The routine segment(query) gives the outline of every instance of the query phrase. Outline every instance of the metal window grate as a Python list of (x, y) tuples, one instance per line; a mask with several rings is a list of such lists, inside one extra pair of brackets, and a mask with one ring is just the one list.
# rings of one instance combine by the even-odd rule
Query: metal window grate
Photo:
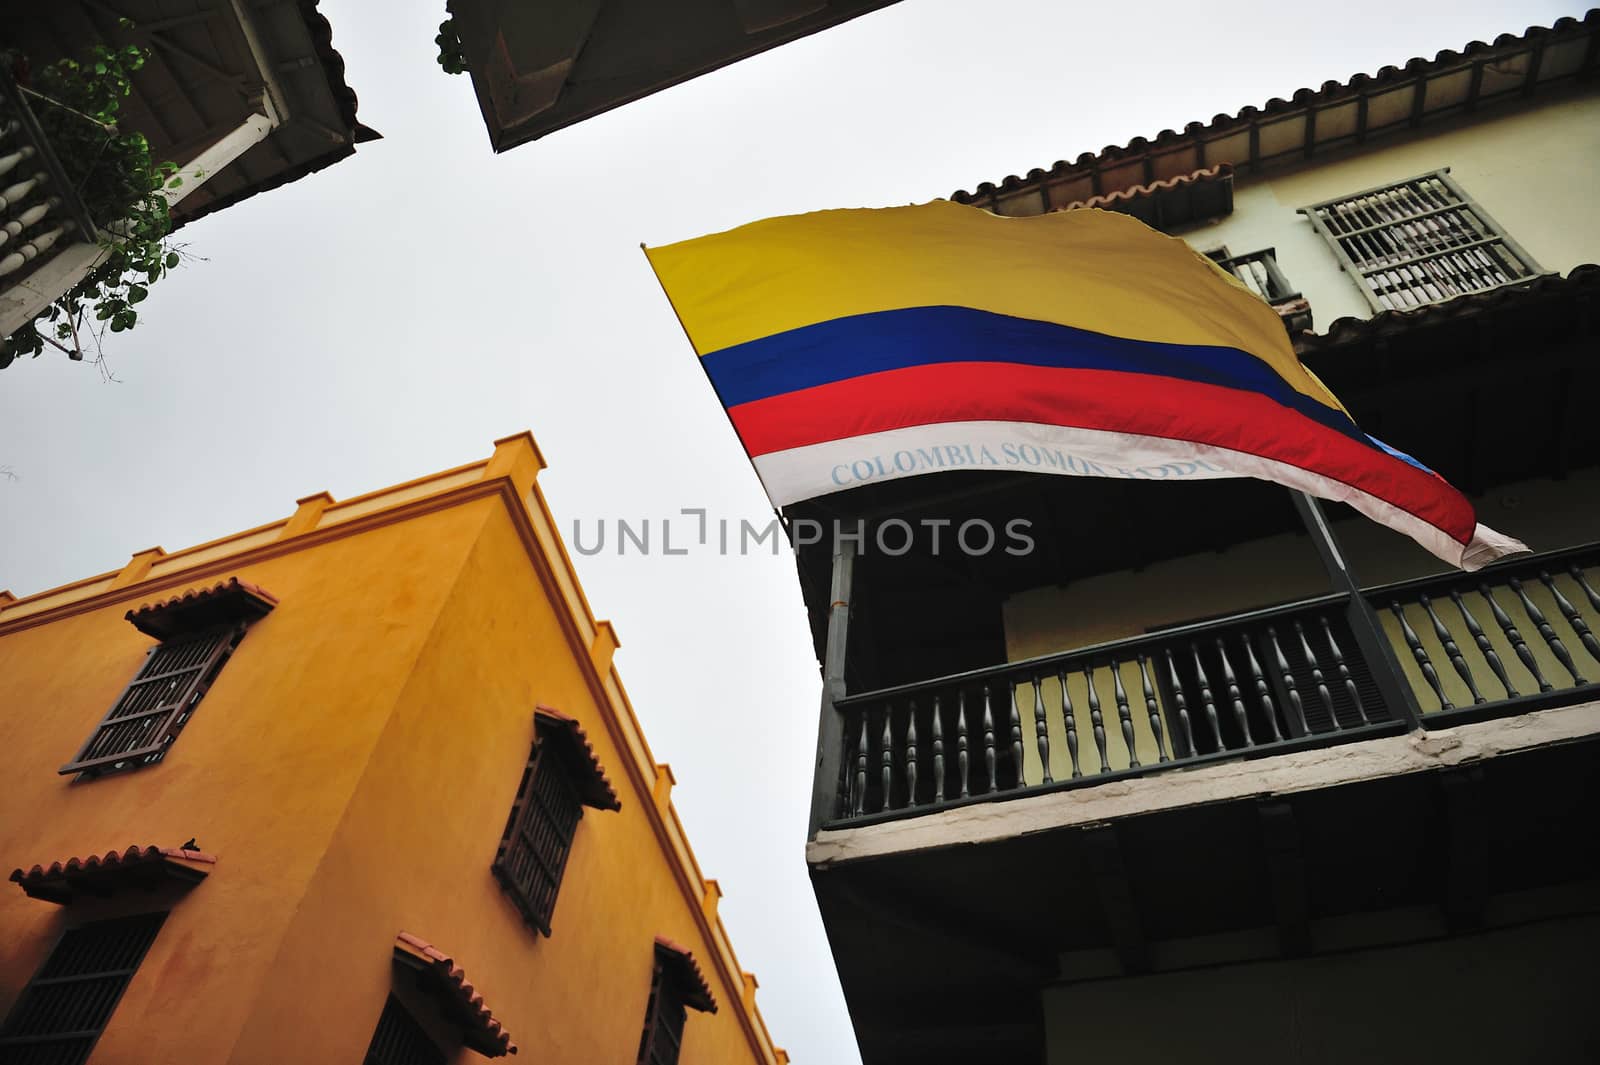
[(581, 799), (567, 764), (541, 741), (535, 745), (492, 868), (498, 880), (518, 904), (526, 920), (544, 934), (549, 936), (552, 913), (576, 829), (583, 812)]
[(1343, 269), (1355, 277), (1374, 311), (1404, 310), (1522, 281), (1542, 272), (1532, 258), (1496, 225), (1491, 217), (1464, 193), (1445, 169), (1300, 209), (1337, 255)]
[(386, 1000), (363, 1065), (445, 1065), (446, 1056), (392, 993)]
[(83, 1065), (164, 921), (165, 912), (86, 924), (66, 932), (21, 996), (0, 1031), (0, 1061), (8, 1065)]
[(655, 966), (638, 1057), (638, 1065), (674, 1065), (678, 1062), (686, 1019), (686, 1008), (683, 996), (677, 982), (658, 960)]
[(245, 633), (243, 624), (168, 640), (151, 648), (144, 664), (73, 759), (58, 770), (62, 774), (120, 768), (160, 761)]

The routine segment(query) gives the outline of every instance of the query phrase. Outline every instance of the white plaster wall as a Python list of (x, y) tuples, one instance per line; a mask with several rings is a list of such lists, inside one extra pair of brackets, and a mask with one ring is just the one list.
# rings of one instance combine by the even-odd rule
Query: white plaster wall
[(1600, 169), (1600, 94), (1591, 88), (1544, 97), (1534, 102), (1448, 120), (1362, 146), (1338, 149), (1287, 172), (1274, 169), (1260, 179), (1241, 173), (1236, 176), (1234, 214), (1179, 234), (1202, 252), (1225, 244), (1235, 255), (1275, 246), (1283, 272), (1310, 302), (1319, 333), (1340, 316), (1369, 317), (1372, 312), (1351, 278), (1342, 273), (1333, 253), (1297, 208), (1447, 167), (1466, 192), (1546, 270), (1565, 274), (1577, 265), (1600, 261), (1600, 198), (1595, 195)]

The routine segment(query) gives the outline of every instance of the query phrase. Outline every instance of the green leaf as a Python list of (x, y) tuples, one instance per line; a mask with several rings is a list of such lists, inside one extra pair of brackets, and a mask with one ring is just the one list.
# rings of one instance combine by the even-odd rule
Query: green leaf
[(127, 298), (130, 304), (136, 304), (144, 300), (148, 294), (147, 288), (142, 285), (134, 284), (129, 286)]
[(165, 264), (168, 269), (173, 268), (177, 266), (180, 258), (177, 252), (169, 252), (165, 258)]

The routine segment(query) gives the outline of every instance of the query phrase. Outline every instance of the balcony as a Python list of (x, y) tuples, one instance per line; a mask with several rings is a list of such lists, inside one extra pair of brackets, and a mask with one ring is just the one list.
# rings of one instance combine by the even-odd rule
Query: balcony
[[(59, 285), (49, 278), (52, 263), (58, 262), (69, 247), (85, 245), (93, 249), (99, 233), (24, 96), (8, 71), (0, 70), (0, 308), (16, 302), (34, 313), (41, 302), (28, 291), (34, 288), (53, 297)], [(0, 348), (0, 367), (10, 361), (9, 349)]]
[(1267, 248), (1247, 254), (1216, 259), (1219, 266), (1228, 271), (1254, 293), (1274, 308), (1283, 320), (1291, 335), (1312, 330), (1313, 325), (1312, 312), (1309, 304), (1289, 282), (1277, 264), (1275, 248)]
[(1257, 758), (1600, 699), (1600, 579), (1600, 543), (1532, 556), (1476, 574), (1454, 574), (1365, 589), (1360, 596), (1334, 594), (989, 668), (856, 694), (835, 701), (845, 741), (830, 828), (843, 828), (964, 805), (1096, 785), (1232, 760)]

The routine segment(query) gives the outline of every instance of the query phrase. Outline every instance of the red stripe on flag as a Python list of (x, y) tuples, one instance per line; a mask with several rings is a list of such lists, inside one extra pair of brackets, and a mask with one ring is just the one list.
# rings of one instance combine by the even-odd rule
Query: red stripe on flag
[(1364, 445), (1257, 393), (1149, 374), (985, 362), (932, 364), (865, 375), (733, 406), (728, 412), (751, 457), (906, 427), (970, 421), (1012, 421), (1117, 432), (1188, 441), (1243, 452), (1286, 463), (1344, 483), (1418, 516), (1462, 543), (1470, 541), (1476, 518), (1468, 500), (1441, 478)]

